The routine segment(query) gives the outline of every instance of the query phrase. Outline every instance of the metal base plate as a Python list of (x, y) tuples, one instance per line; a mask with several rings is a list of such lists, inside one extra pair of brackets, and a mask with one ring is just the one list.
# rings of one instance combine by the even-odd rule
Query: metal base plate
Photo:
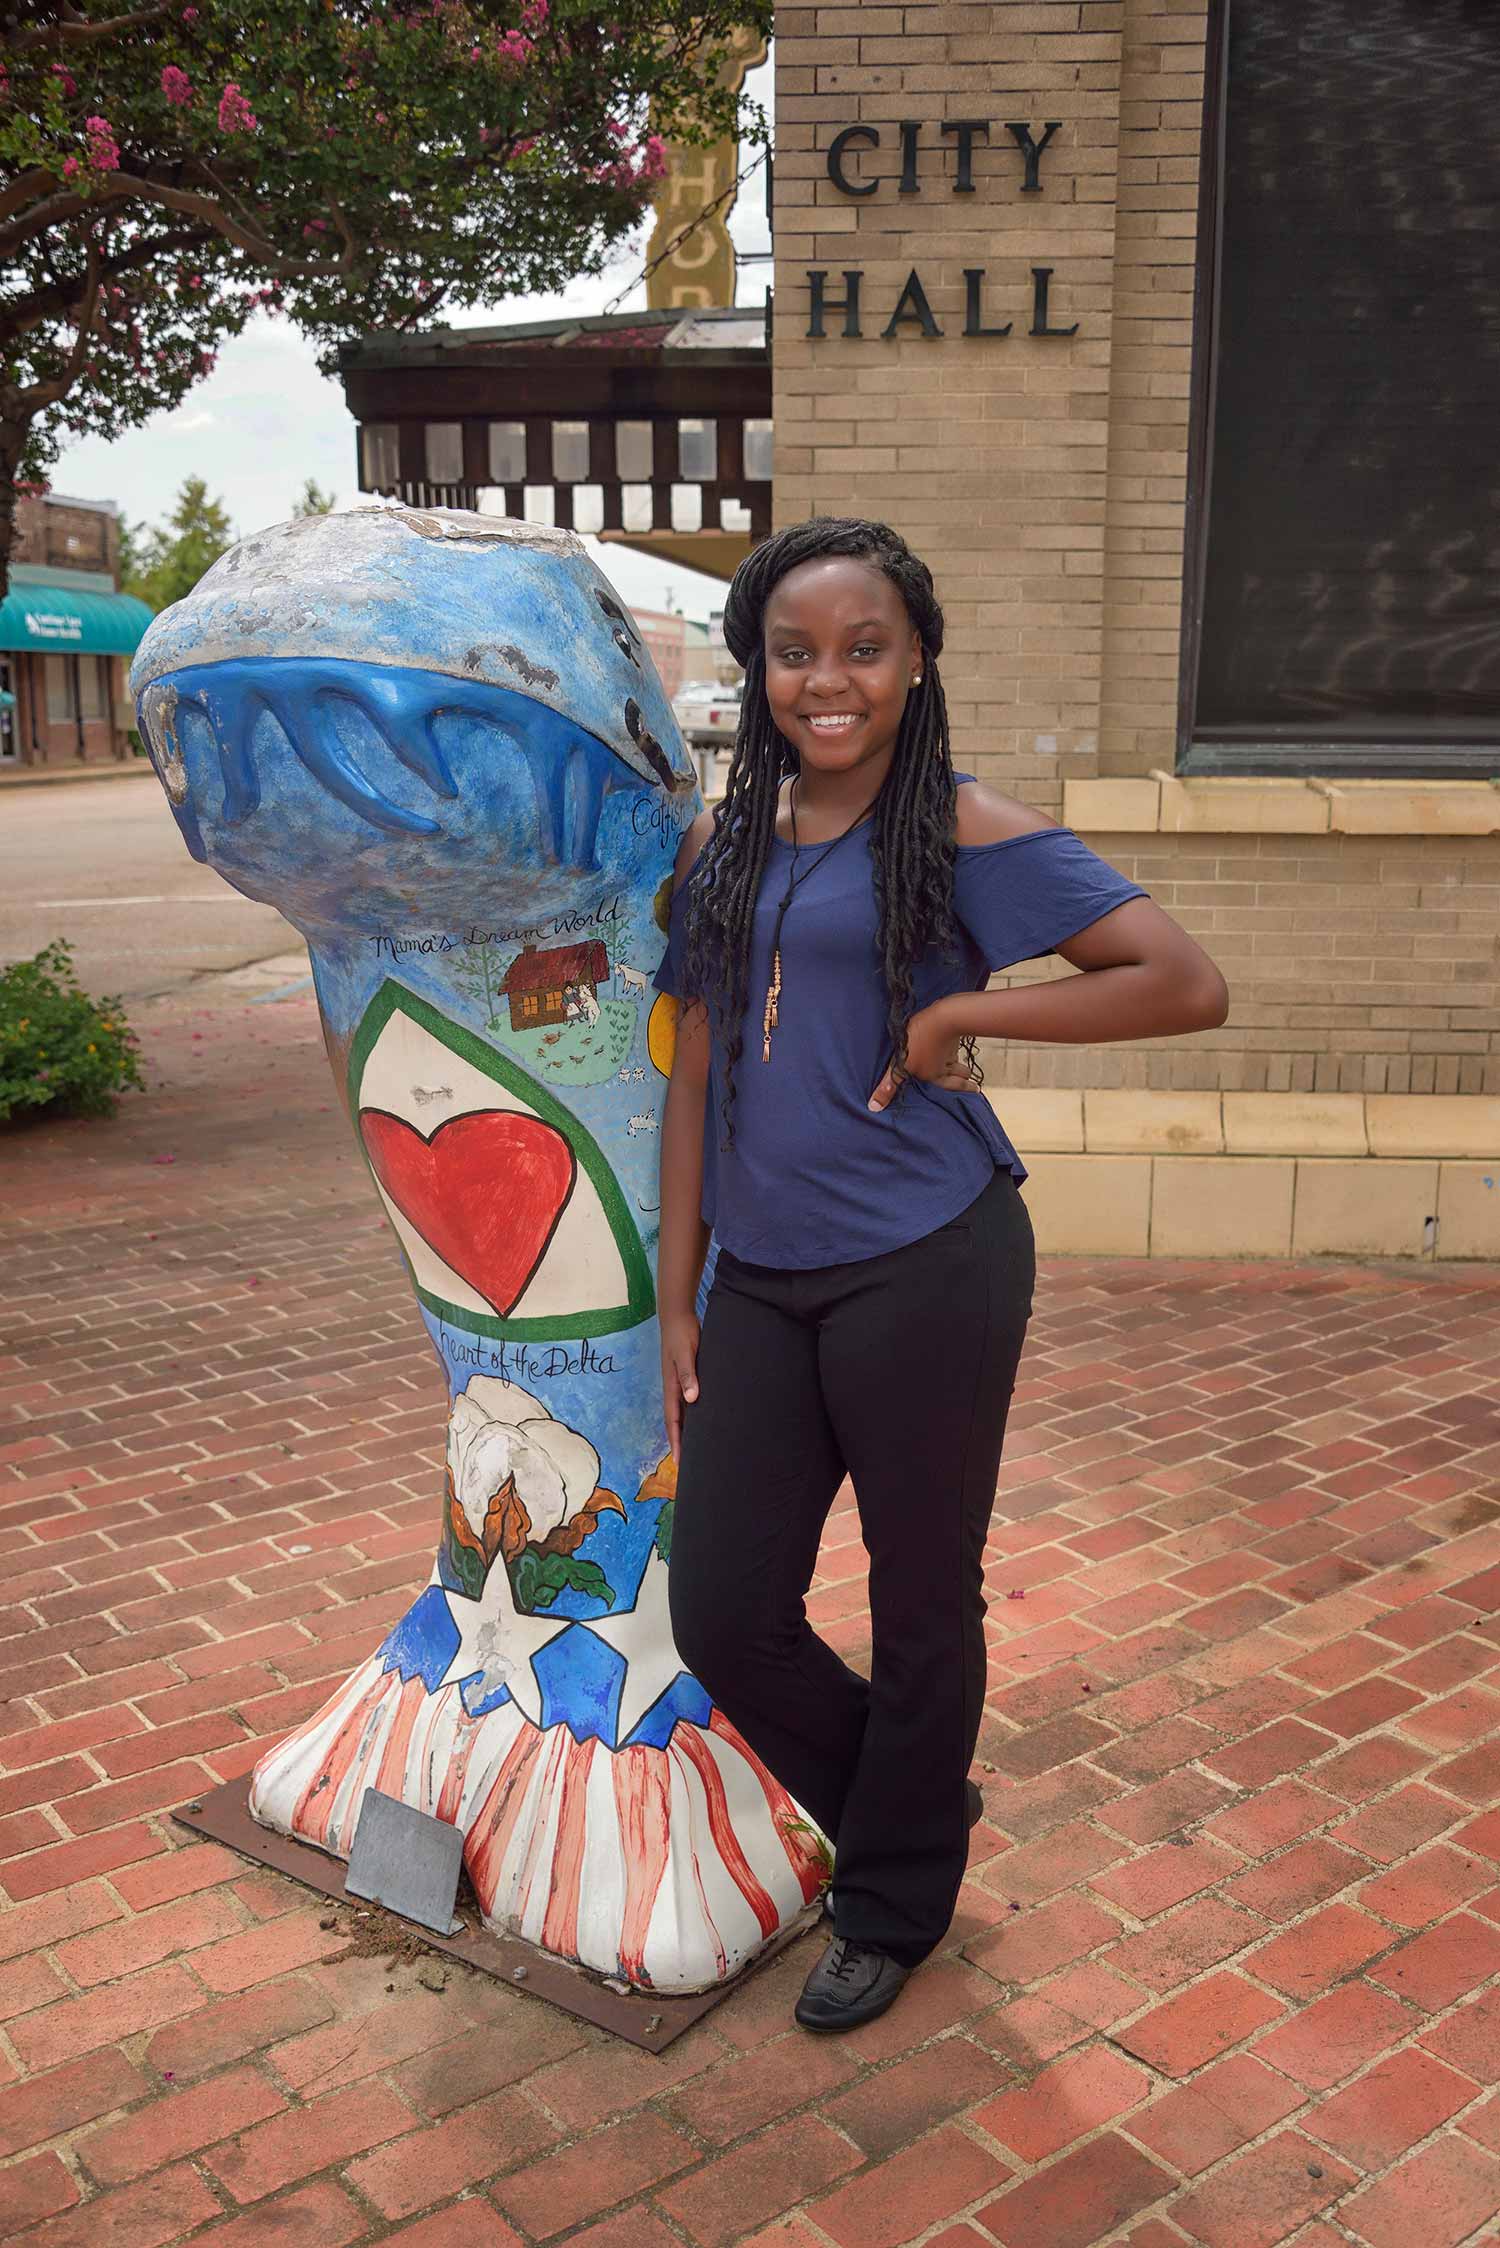
[[(746, 1979), (816, 1923), (819, 1907), (813, 1906), (779, 1933), (739, 1975), (699, 1993), (672, 1995), (612, 1987), (599, 1976), (514, 1937), (498, 1937), (478, 1924), (460, 1923), (460, 1932), (446, 1937), (406, 1920), (430, 1950), (551, 2003), (649, 2052), (659, 2053), (743, 1984)], [(346, 1863), (310, 1845), (261, 1827), (248, 1813), (249, 1775), (227, 1783), (173, 1815), (177, 1823), (356, 1910), (360, 1903), (346, 1888)]]

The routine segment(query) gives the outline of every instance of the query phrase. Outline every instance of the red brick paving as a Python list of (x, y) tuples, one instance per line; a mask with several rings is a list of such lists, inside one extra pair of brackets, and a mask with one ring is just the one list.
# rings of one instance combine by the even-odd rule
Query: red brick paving
[[(988, 1804), (951, 1940), (884, 2020), (847, 2039), (815, 2044), (789, 2025), (811, 1938), (656, 2060), (478, 1977), (428, 1993), (409, 1968), (343, 1956), (305, 1892), (173, 1827), (168, 1808), (235, 1772), (345, 1674), (426, 1576), (441, 1437), (441, 1385), (326, 1081), (310, 1005), (144, 1011), (154, 1090), (109, 1124), (35, 1124), (9, 1135), (1, 1196), (8, 1314), (0, 1355), (0, 1647), (10, 1699), (0, 1712), (0, 2198), (6, 2238), (38, 2248), (405, 2242), (408, 2248), (730, 2248), (1282, 2248), (1470, 2248), (1493, 2237), (1500, 2182), (1500, 1271), (1057, 1260), (1045, 1270), (989, 1555), (992, 1657), (978, 1772)], [(814, 1607), (837, 1644), (858, 1656), (867, 1641), (857, 1529), (847, 1502), (832, 1517)]]

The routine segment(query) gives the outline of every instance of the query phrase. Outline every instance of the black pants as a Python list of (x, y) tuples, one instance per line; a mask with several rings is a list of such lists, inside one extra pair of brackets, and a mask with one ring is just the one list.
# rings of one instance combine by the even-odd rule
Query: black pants
[[(671, 1621), (680, 1654), (774, 1774), (835, 1842), (834, 1923), (838, 1934), (877, 1946), (910, 1967), (933, 1950), (950, 1924), (967, 1857), (965, 1781), (977, 1738), (985, 1689), (983, 1558), (1010, 1398), (1031, 1306), (1035, 1251), (1027, 1209), (1010, 1174), (1002, 1170), (959, 1217), (911, 1245), (875, 1258), (801, 1271), (749, 1265), (721, 1252), (702, 1327), (699, 1400), (686, 1409), (671, 1557)], [(873, 1651), (868, 1685), (812, 1631), (804, 1606), (828, 1509), (847, 1470), (853, 1482), (869, 1564)]]

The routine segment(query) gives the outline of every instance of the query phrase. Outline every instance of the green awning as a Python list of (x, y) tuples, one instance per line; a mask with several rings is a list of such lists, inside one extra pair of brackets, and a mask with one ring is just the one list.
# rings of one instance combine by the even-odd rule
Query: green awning
[(0, 606), (0, 652), (30, 651), (56, 653), (133, 654), (154, 614), (145, 602), (124, 594), (27, 581), (20, 571), (13, 573), (11, 587)]

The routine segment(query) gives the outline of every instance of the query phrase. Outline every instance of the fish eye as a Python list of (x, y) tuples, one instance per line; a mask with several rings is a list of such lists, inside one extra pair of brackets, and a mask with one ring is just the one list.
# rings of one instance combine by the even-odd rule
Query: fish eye
[(635, 641), (623, 612), (616, 603), (600, 590), (596, 589), (595, 597), (605, 616), (610, 622), (611, 636), (615, 645), (637, 668), (641, 668)]

